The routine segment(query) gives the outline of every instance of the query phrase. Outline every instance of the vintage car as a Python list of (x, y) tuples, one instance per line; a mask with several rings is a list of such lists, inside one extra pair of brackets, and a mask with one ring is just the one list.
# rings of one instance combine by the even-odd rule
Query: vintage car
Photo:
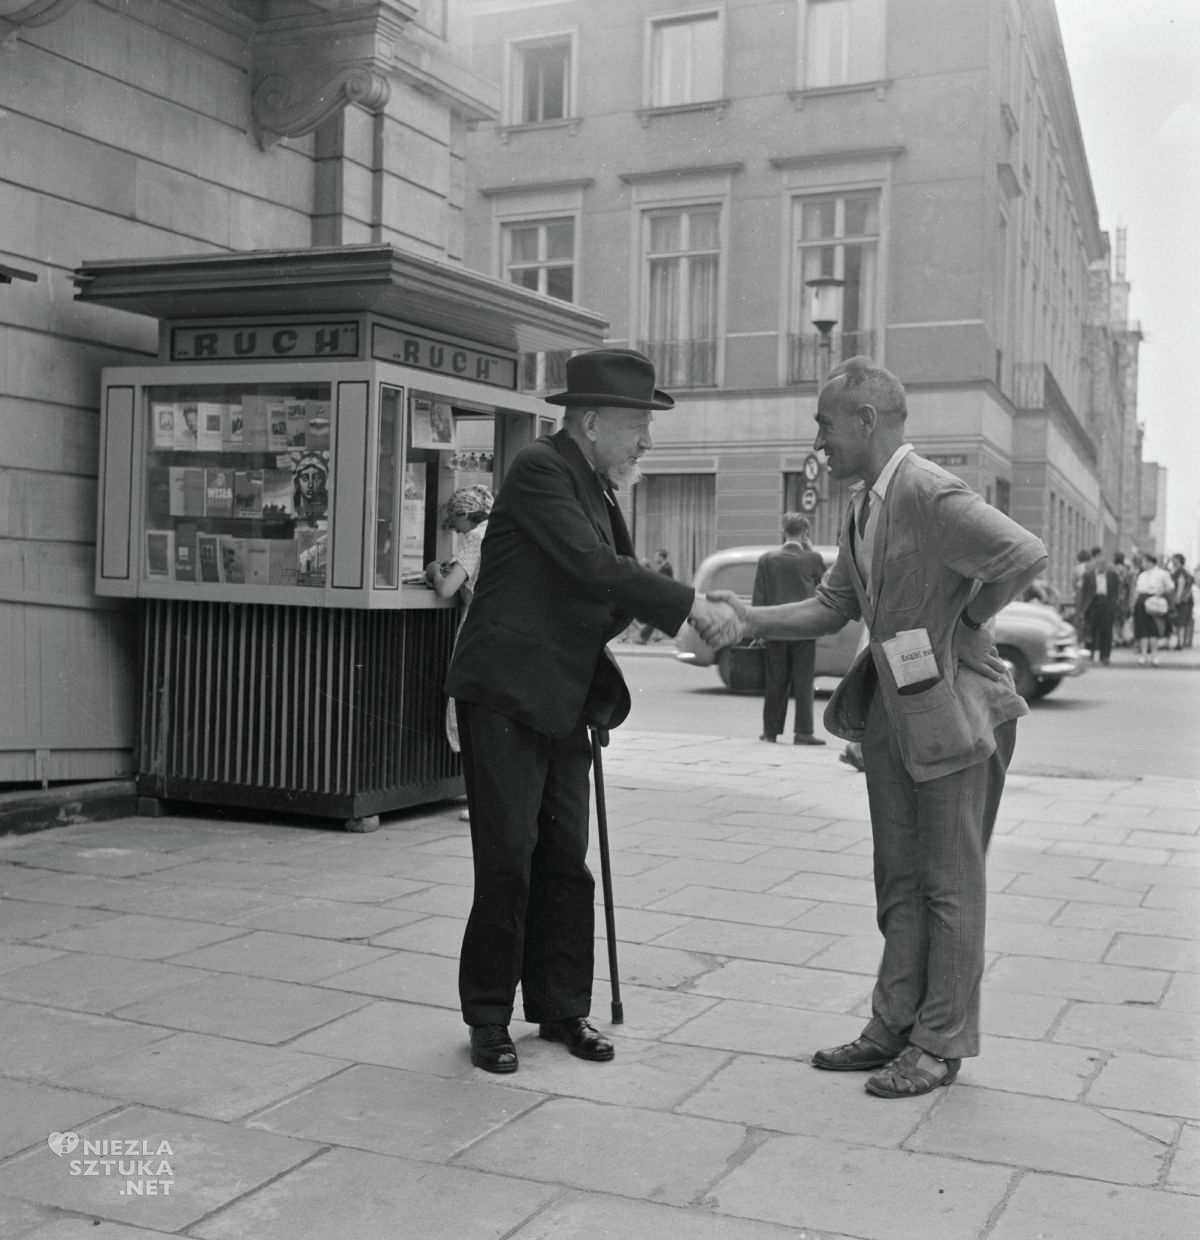
[[(996, 616), (995, 632), (998, 651), (1011, 667), (1018, 692), (1029, 701), (1052, 692), (1064, 678), (1082, 674), (1088, 663), (1088, 653), (1078, 645), (1075, 631), (1054, 608), (1038, 603), (1012, 602)], [(693, 583), (697, 591), (732, 590), (749, 603), (758, 559), (769, 546), (745, 546), (725, 549), (708, 556), (698, 567)], [(731, 647), (714, 652), (689, 625), (684, 625), (676, 639), (676, 658), (695, 667), (715, 665), (725, 685), (736, 690), (754, 690), (756, 686), (737, 669)], [(839, 678), (846, 672), (857, 650), (862, 626), (858, 621), (845, 625), (839, 632), (817, 639), (816, 678)], [(836, 557), (837, 548), (820, 545), (816, 549), (829, 567)]]

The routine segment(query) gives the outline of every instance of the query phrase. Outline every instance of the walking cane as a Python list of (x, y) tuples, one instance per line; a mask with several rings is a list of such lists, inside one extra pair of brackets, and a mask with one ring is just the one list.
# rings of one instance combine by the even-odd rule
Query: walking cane
[(615, 924), (602, 761), (602, 748), (609, 743), (609, 731), (604, 728), (591, 728), (591, 737), (597, 817), (598, 842), (600, 854), (602, 884), (612, 998), (611, 1005), (612, 1024), (623, 1024), (623, 1007), (620, 995), (617, 956)]

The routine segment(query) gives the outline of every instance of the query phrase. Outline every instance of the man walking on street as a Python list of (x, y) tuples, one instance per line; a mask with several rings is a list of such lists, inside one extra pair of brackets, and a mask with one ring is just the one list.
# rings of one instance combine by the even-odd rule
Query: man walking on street
[(1106, 664), (1110, 662), (1113, 637), (1113, 617), (1119, 601), (1121, 583), (1119, 573), (1109, 566), (1102, 548), (1096, 548), (1081, 584), (1080, 602), (1085, 627), (1086, 641), (1091, 653), (1091, 660)]
[[(784, 731), (789, 697), (794, 699), (794, 743), (798, 745), (822, 745), (826, 742), (813, 734), (813, 691), (816, 643), (812, 640), (794, 641), (772, 641), (765, 642), (765, 675), (762, 741), (773, 742)], [(758, 560), (752, 597), (753, 606), (775, 605), (812, 598), (825, 570), (823, 558), (811, 547), (809, 520), (799, 512), (784, 513), (782, 528), (783, 545), (766, 553)]]
[(639, 459), (651, 446), (651, 411), (673, 408), (673, 398), (656, 389), (653, 364), (638, 352), (607, 348), (577, 355), (566, 362), (568, 391), (546, 399), (565, 407), (562, 429), (518, 452), (504, 479), (490, 514), (473, 601), (459, 634), (445, 688), (456, 702), (474, 860), (474, 896), (460, 955), (459, 994), (474, 1066), (496, 1074), (517, 1071), (517, 1053), (508, 1029), (519, 983), (525, 1019), (538, 1024), (541, 1038), (562, 1043), (577, 1057), (598, 1062), (614, 1058), (614, 1044), (588, 1022), (593, 979), (594, 879), (586, 864), (590, 800), (588, 727), (615, 728), (628, 714), (631, 695), (606, 645), (636, 616), (672, 634), (689, 618), (708, 625), (735, 620), (730, 609), (697, 597), (693, 589), (639, 564), (613, 490), (635, 484)]
[[(874, 1070), (866, 1090), (885, 1099), (915, 1096), (955, 1081), (962, 1058), (979, 1054), (979, 1000), (984, 961), (986, 854), (1015, 740), (1016, 718), (1028, 711), (993, 643), (991, 618), (1042, 572), (1048, 559), (1042, 543), (947, 472), (916, 454), (905, 440), (906, 397), (896, 377), (865, 358), (852, 358), (835, 369), (818, 397), (816, 451), (824, 450), (834, 480), (859, 479), (843, 523), (837, 560), (810, 601), (749, 610), (735, 596), (716, 594), (738, 609), (740, 636), (783, 639), (815, 638), (861, 616), (870, 630), (869, 643), (840, 683), (824, 714), (827, 729), (846, 740), (861, 740), (872, 826), (877, 920), (885, 941), (868, 1023), (858, 1040), (814, 1053), (813, 1066), (835, 1071)], [(706, 641), (728, 644), (730, 631), (699, 624)]]

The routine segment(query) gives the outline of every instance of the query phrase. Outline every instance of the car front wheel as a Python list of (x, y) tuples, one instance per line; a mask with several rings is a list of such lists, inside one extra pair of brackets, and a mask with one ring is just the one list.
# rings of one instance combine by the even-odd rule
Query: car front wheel
[(1047, 677), (1036, 682), (1036, 687), (1034, 691), (1035, 698), (1041, 698), (1047, 695), (1057, 688), (1061, 682), (1061, 677)]
[(1028, 701), (1037, 697), (1038, 682), (1032, 671), (1028, 661), (1021, 652), (1010, 646), (1000, 646), (998, 652), (1000, 657), (1008, 662), (1011, 668), (1017, 693)]

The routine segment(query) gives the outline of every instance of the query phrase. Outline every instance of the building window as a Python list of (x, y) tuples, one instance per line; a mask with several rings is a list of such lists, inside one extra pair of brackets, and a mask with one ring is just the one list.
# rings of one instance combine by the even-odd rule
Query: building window
[(881, 80), (884, 76), (884, 0), (807, 0), (805, 14), (804, 85), (812, 89)]
[(655, 361), (659, 384), (682, 386), (714, 386), (716, 382), (720, 208), (705, 206), (648, 212), (644, 218), (645, 290), (645, 339), (641, 342), (643, 350)]
[(677, 579), (690, 582), (701, 560), (716, 549), (715, 476), (711, 474), (665, 475), (645, 476), (633, 492), (633, 534), (636, 552), (640, 559), (649, 560), (658, 549), (667, 549)]
[(569, 34), (514, 44), (512, 48), (509, 120), (511, 124), (531, 124), (562, 119), (573, 115), (572, 80), (573, 46)]
[(843, 280), (841, 319), (830, 335), (830, 360), (833, 365), (853, 355), (874, 355), (876, 347), (874, 328), (877, 294), (877, 259), (879, 235), (879, 193), (875, 191), (796, 199), (793, 228), (796, 239), (792, 299), (791, 350), (789, 382), (816, 380), (820, 337), (811, 320), (811, 296), (806, 282), (818, 277), (835, 277)]
[(650, 76), (649, 107), (670, 107), (721, 99), (723, 86), (721, 35), (721, 20), (718, 11), (652, 21), (650, 25)]
[(574, 298), (575, 234), (574, 218), (565, 218), (511, 223), (503, 225), (504, 241), (504, 268), (506, 280), (528, 289), (569, 302)]
[[(571, 217), (507, 223), (502, 228), (503, 273), (506, 280), (529, 290), (569, 302), (574, 301), (575, 237), (575, 220)], [(519, 385), (525, 391), (542, 392), (564, 387), (567, 352), (521, 354)]]

